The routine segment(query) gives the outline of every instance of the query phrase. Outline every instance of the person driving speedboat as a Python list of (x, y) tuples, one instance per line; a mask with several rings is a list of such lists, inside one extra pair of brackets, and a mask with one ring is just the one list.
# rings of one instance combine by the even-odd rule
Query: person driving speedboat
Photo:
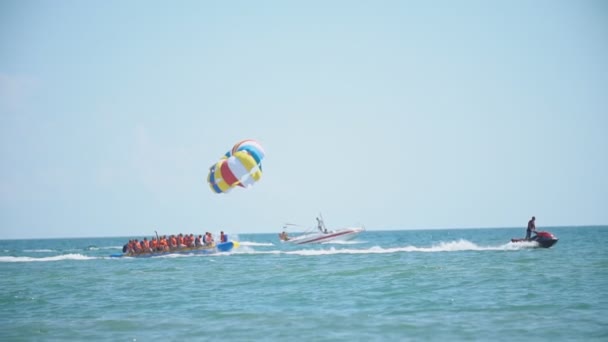
[(317, 226), (319, 230), (320, 231), (325, 234), (329, 233), (328, 232), (326, 228), (325, 228), (323, 223), (318, 216), (316, 219), (318, 223), (318, 226)]

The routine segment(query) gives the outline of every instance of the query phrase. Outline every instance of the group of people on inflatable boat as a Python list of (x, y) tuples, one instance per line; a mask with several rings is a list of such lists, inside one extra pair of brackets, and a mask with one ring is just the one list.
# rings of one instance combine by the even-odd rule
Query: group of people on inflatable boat
[[(130, 240), (122, 247), (122, 252), (129, 255), (147, 253), (176, 251), (193, 248), (213, 247), (215, 244), (213, 236), (210, 232), (206, 232), (205, 235), (181, 234), (168, 236), (164, 235), (159, 237), (152, 237), (149, 241), (147, 237), (145, 237), (141, 241), (137, 239)], [(228, 240), (227, 234), (222, 231), (220, 234), (220, 242), (227, 242)]]

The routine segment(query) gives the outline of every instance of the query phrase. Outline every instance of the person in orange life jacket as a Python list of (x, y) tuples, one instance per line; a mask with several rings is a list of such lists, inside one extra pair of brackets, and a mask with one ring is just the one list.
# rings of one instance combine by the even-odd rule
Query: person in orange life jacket
[(213, 245), (213, 241), (214, 242), (212, 234), (209, 232), (207, 232), (206, 240), (206, 244), (209, 245)]
[(129, 249), (129, 245), (131, 242), (131, 240), (129, 240), (127, 244), (126, 242), (125, 246), (124, 244), (122, 250), (123, 253), (127, 253), (127, 252)]

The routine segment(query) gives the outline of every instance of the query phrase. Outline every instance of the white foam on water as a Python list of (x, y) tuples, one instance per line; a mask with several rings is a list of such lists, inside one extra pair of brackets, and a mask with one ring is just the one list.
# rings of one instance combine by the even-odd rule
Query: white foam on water
[(257, 253), (252, 247), (254, 246), (248, 245), (243, 245), (240, 241), (239, 243), (239, 247), (231, 249), (229, 253), (234, 254), (257, 254)]
[(93, 246), (91, 246), (84, 249), (91, 250), (122, 250), (123, 247), (121, 246), (103, 246), (99, 247)]
[(347, 254), (385, 254), (409, 252), (434, 253), (441, 252), (478, 251), (502, 251), (517, 250), (529, 248), (534, 248), (539, 246), (534, 242), (529, 242), (509, 243), (497, 246), (481, 246), (469, 241), (461, 239), (456, 241), (443, 242), (427, 247), (419, 247), (410, 245), (406, 246), (385, 248), (379, 246), (375, 246), (365, 249), (360, 249), (340, 248), (332, 247), (328, 249), (303, 249), (290, 251), (289, 250), (256, 251), (253, 249), (243, 249), (237, 252), (240, 254), (280, 254), (309, 256)]
[(239, 241), (239, 245), (242, 246), (256, 246), (263, 247), (274, 246), (274, 244), (272, 243), (265, 243), (255, 242), (243, 241)]
[[(332, 255), (343, 254), (376, 254), (409, 253), (413, 252), (426, 253), (470, 251), (511, 251), (538, 247), (537, 243), (532, 241), (510, 242), (506, 244), (495, 246), (481, 246), (467, 240), (461, 239), (455, 241), (441, 242), (431, 246), (425, 247), (420, 247), (411, 245), (392, 247), (387, 248), (378, 246), (362, 249), (331, 247), (327, 249), (314, 249), (282, 250), (257, 251), (252, 247), (259, 246), (275, 246), (271, 243), (240, 242), (240, 246), (228, 252), (224, 252), (204, 254), (170, 254), (154, 257), (167, 258), (202, 257), (238, 254), (275, 254), (310, 256)], [(36, 258), (38, 257), (21, 256), (17, 257), (13, 256), (0, 256), (0, 262), (45, 262), (69, 260), (79, 260), (112, 259), (108, 257), (98, 257), (88, 256), (77, 253), (68, 254)], [(346, 241), (339, 244), (342, 245), (354, 245), (364, 243), (359, 241)], [(34, 249), (27, 251), (32, 252), (53, 252), (53, 250), (47, 249)], [(100, 247), (100, 249), (117, 249), (122, 247)]]
[(331, 244), (340, 245), (352, 245), (363, 244), (367, 243), (366, 241), (350, 240), (346, 241), (330, 241), (322, 243), (322, 244), (327, 245)]
[(520, 242), (510, 242), (502, 246), (505, 250), (517, 250), (529, 248), (535, 248), (539, 246), (537, 242), (533, 241), (524, 241)]
[(22, 257), (6, 256), (0, 256), (0, 262), (47, 262), (69, 260), (89, 260), (100, 259), (97, 257), (93, 257), (87, 256), (80, 254), (64, 254), (66, 255), (61, 255), (46, 257), (39, 258), (20, 256)]

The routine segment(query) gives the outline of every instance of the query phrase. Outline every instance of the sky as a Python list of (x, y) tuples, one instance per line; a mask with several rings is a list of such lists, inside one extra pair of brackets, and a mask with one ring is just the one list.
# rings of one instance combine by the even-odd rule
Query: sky
[[(608, 225), (608, 5), (603, 1), (383, 1), (118, 1), (54, 1), (2, 0), (0, 8), (0, 239), (152, 235), (223, 230), (235, 234), (279, 232), (284, 222), (313, 225), (320, 212), (329, 228), (363, 225), (369, 230), (502, 227), (524, 227), (533, 214), (538, 227)], [(208, 189), (207, 170), (237, 141), (249, 138), (258, 140), (266, 150), (262, 179), (252, 187), (218, 195)]]

